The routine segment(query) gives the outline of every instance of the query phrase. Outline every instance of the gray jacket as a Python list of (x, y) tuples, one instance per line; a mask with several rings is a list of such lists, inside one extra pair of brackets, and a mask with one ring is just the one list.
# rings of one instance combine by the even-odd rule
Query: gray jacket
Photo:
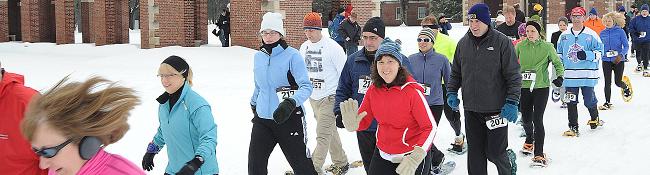
[(510, 39), (496, 30), (490, 28), (483, 39), (480, 40), (472, 35), (470, 31), (459, 41), (456, 49), (451, 72), (450, 80), (447, 84), (448, 91), (455, 92), (462, 88), (462, 97), (464, 109), (469, 111), (485, 113), (499, 112), (507, 99), (513, 100), (519, 102), (521, 91), (521, 83), (520, 66), (514, 48)]

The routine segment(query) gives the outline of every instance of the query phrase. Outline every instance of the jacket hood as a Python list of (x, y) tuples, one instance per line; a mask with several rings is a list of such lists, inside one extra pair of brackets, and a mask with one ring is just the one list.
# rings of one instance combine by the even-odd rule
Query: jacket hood
[(0, 82), (0, 96), (2, 96), (7, 93), (8, 86), (9, 87), (17, 84), (20, 85), (24, 85), (24, 76), (22, 75), (6, 72), (5, 72), (2, 77), (2, 79)]

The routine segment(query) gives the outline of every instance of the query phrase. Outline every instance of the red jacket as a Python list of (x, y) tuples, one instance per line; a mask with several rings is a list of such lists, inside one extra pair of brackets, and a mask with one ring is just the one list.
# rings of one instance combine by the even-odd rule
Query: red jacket
[(400, 87), (395, 86), (390, 88), (383, 87), (378, 89), (374, 84), (369, 88), (359, 109), (359, 113), (364, 111), (368, 113), (361, 121), (358, 130), (362, 131), (369, 127), (373, 120), (376, 119), (378, 124), (376, 137), (378, 149), (389, 154), (402, 154), (412, 151), (414, 146), (419, 146), (428, 151), (432, 144), (436, 131), (436, 124), (425, 97), (423, 94), (424, 89), (409, 75), (406, 84)]
[(0, 83), (0, 172), (11, 175), (26, 174), (34, 175), (37, 174), (47, 174), (47, 171), (39, 169), (39, 159), (33, 151), (31, 145), (21, 134), (19, 126), (29, 101), (37, 92), (33, 89), (24, 86), (24, 79), (22, 75), (5, 72)]

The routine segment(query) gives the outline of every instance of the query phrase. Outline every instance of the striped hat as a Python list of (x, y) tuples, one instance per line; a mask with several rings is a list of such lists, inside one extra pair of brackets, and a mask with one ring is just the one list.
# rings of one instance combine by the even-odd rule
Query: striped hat
[(435, 41), (435, 33), (432, 29), (428, 28), (423, 28), (420, 32), (418, 36), (421, 35), (423, 35), (428, 37), (433, 41), (431, 42)]
[(375, 57), (375, 61), (378, 61), (380, 57), (385, 56), (383, 55), (388, 55), (396, 59), (401, 64), (399, 65), (403, 65), (403, 58), (401, 53), (400, 52), (401, 48), (400, 44), (397, 43), (393, 41), (389, 38), (386, 38), (381, 44), (376, 52)]

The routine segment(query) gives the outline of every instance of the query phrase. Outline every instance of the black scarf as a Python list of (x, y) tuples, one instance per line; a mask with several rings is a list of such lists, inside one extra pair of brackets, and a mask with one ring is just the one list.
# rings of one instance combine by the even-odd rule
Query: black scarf
[(182, 92), (185, 85), (184, 83), (177, 91), (171, 94), (165, 92), (156, 99), (160, 104), (164, 104), (165, 102), (169, 101), (169, 103), (170, 109), (169, 107), (170, 113), (175, 104), (179, 99), (182, 93)]
[(274, 43), (268, 44), (262, 44), (264, 45), (260, 46), (260, 50), (265, 53), (269, 55), (270, 56), (272, 54), (273, 48), (277, 47), (279, 45), (284, 49), (285, 49), (289, 46), (288, 45), (284, 39), (280, 39)]

